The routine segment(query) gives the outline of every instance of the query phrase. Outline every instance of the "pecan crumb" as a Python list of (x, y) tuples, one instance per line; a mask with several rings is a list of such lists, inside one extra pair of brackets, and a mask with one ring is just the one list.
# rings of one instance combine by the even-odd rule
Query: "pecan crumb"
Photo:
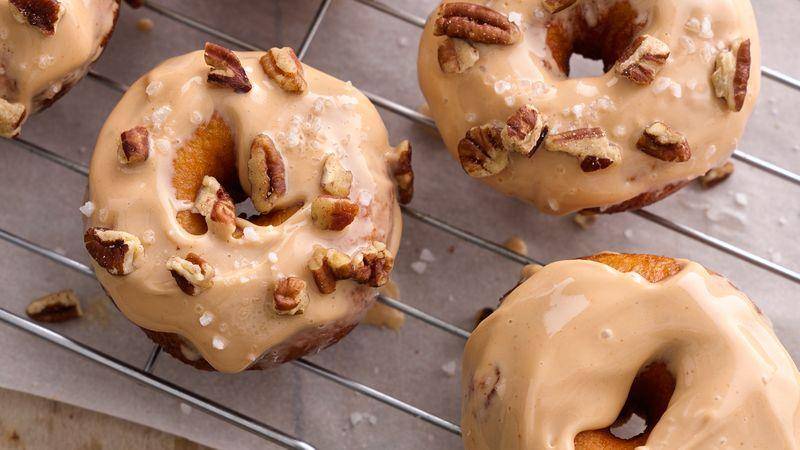
[(507, 249), (511, 251), (524, 256), (528, 256), (528, 248), (526, 242), (518, 236), (512, 236), (503, 243), (503, 246)]
[(597, 215), (590, 213), (579, 212), (573, 216), (574, 223), (582, 229), (585, 230), (589, 229), (597, 220)]
[(533, 104), (529, 104), (518, 109), (507, 121), (501, 132), (501, 138), (504, 146), (507, 150), (516, 152), (529, 157), (533, 155), (541, 144), (548, 133), (548, 129), (542, 116)]
[(485, 6), (463, 2), (446, 3), (441, 9), (441, 14), (436, 20), (434, 26), (434, 35), (465, 39), (474, 42), (489, 44), (510, 45), (519, 41), (521, 33), (517, 25), (508, 20), (505, 15)]
[(712, 82), (714, 86), (716, 96), (723, 99), (730, 110), (738, 112), (743, 108), (747, 93), (751, 64), (750, 39), (738, 39), (732, 43), (730, 50), (724, 51), (718, 54), (715, 65), (715, 70), (712, 76)]
[(130, 164), (135, 164), (143, 162), (149, 157), (149, 133), (146, 127), (138, 126), (121, 133), (121, 144), (118, 150), (118, 159), (120, 163), (125, 165)]
[(708, 189), (712, 188), (728, 179), (734, 172), (735, 168), (734, 164), (732, 162), (728, 161), (721, 166), (710, 170), (703, 176), (699, 179), (703, 188)]
[(662, 41), (650, 35), (643, 35), (636, 38), (619, 59), (619, 63), (617, 67), (617, 73), (635, 83), (641, 85), (647, 85), (653, 82), (657, 74), (665, 65), (670, 54), (670, 47)]
[(304, 76), (304, 72), (302, 64), (297, 57), (293, 49), (286, 47), (281, 48), (272, 48), (260, 59), (260, 63), (264, 72), (284, 90), (288, 92), (301, 94), (307, 91), (308, 86)]
[(253, 88), (246, 73), (239, 59), (234, 52), (224, 47), (213, 43), (207, 42), (205, 45), (205, 51), (204, 55), (205, 61), (211, 68), (207, 77), (207, 82), (221, 87), (230, 88), (237, 93), (247, 93)]
[(310, 298), (306, 290), (306, 282), (299, 278), (295, 277), (289, 277), (278, 280), (275, 285), (273, 293), (273, 307), (275, 312), (280, 315), (295, 315), (303, 313), (310, 300)]
[(20, 127), (26, 116), (26, 107), (20, 103), (11, 103), (0, 97), (0, 136), (8, 138), (12, 138), (18, 135), (20, 130)]
[(667, 162), (683, 162), (688, 161), (691, 157), (691, 149), (684, 135), (675, 131), (665, 123), (656, 121), (645, 128), (642, 135), (636, 144), (638, 149), (651, 156)]
[(82, 311), (79, 300), (74, 292), (68, 289), (39, 298), (30, 303), (26, 309), (26, 314), (32, 319), (37, 322), (56, 323), (78, 318), (82, 316)]
[(402, 204), (407, 204), (411, 202), (414, 192), (414, 173), (412, 167), (412, 146), (408, 140), (403, 140), (395, 149), (393, 159), (391, 163), (393, 173), (398, 189), (398, 201)]
[(470, 128), (463, 139), (458, 143), (458, 153), (461, 164), (466, 173), (473, 177), (480, 178), (496, 175), (504, 170), (509, 162), (508, 151), (503, 147), (501, 135), (502, 131), (500, 127), (490, 124)]
[(553, 14), (561, 11), (571, 6), (577, 2), (577, 0), (543, 0), (542, 4), (546, 10)]
[(277, 202), (286, 192), (286, 182), (285, 169), (282, 157), (271, 138), (265, 134), (260, 134), (252, 141), (250, 157), (248, 164), (248, 174), (251, 185), (251, 199), (255, 208), (260, 212), (266, 213), (272, 210)]
[(14, 17), (19, 23), (27, 23), (32, 26), (38, 28), (45, 36), (51, 36), (55, 34), (57, 24), (65, 12), (59, 0), (9, 0), (9, 6)]
[(201, 257), (194, 253), (188, 253), (185, 259), (175, 256), (170, 257), (166, 264), (167, 268), (175, 280), (179, 288), (186, 294), (192, 296), (198, 295), (213, 286), (215, 273), (215, 269)]
[(438, 48), (438, 61), (441, 69), (444, 73), (459, 74), (463, 73), (472, 67), (479, 59), (480, 55), (478, 50), (468, 42), (461, 39), (448, 37), (441, 42)]

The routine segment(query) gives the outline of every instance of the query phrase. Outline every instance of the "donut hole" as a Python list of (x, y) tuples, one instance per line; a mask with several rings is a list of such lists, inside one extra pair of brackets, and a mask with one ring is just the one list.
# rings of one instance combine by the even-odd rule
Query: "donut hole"
[(582, 55), (577, 53), (573, 53), (570, 58), (569, 63), (570, 73), (572, 77), (582, 78), (586, 78), (600, 76), (604, 74), (604, 63), (600, 60), (587, 58)]
[(617, 418), (612, 425), (605, 429), (581, 432), (575, 439), (576, 450), (601, 448), (611, 450), (632, 450), (639, 446), (645, 445), (648, 435), (661, 418), (668, 406), (675, 389), (675, 379), (663, 362), (655, 362), (646, 366), (638, 373), (631, 386), (625, 403)]
[(579, 55), (586, 59), (601, 61), (603, 66), (603, 72), (608, 72), (642, 29), (647, 21), (647, 15), (640, 14), (627, 0), (618, 1), (611, 4), (604, 1), (593, 0), (582, 2), (562, 13), (555, 15), (547, 27), (546, 43), (561, 73), (565, 76), (570, 76), (571, 62), (573, 55)]
[[(237, 203), (247, 199), (239, 182), (236, 161), (236, 149), (232, 131), (219, 114), (214, 113), (208, 122), (200, 125), (189, 140), (177, 152), (173, 164), (174, 171), (172, 181), (178, 200), (193, 203), (205, 176), (214, 176)], [(207, 231), (207, 225), (202, 215), (187, 210), (177, 212), (177, 222), (188, 232), (195, 235), (204, 235)]]

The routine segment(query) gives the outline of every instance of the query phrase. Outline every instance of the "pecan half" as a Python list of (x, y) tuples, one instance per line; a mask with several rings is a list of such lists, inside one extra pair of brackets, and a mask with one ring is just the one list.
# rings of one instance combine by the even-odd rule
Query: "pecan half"
[(235, 206), (231, 197), (214, 177), (206, 176), (203, 179), (202, 185), (196, 196), (194, 204), (195, 208), (205, 219), (210, 230), (214, 233), (226, 238), (231, 237), (236, 228), (236, 215)]
[(712, 78), (716, 96), (724, 99), (729, 109), (738, 112), (743, 108), (747, 93), (751, 64), (750, 39), (738, 39), (732, 43), (730, 50), (722, 52), (717, 55), (715, 69)]
[(121, 164), (134, 164), (144, 162), (149, 157), (149, 133), (146, 127), (138, 126), (121, 133), (121, 144), (118, 150), (118, 159)]
[(327, 260), (327, 250), (320, 246), (315, 246), (312, 256), (307, 265), (310, 272), (320, 293), (325, 294), (329, 294), (335, 291), (337, 279), (330, 265)]
[(144, 253), (144, 249), (139, 239), (135, 236), (126, 232), (97, 227), (91, 227), (84, 233), (84, 243), (88, 252), (99, 266), (107, 270), (111, 275), (128, 275), (136, 269), (136, 265)]
[(445, 38), (440, 44), (438, 48), (438, 60), (441, 70), (445, 73), (455, 73), (459, 74), (464, 72), (473, 66), (479, 59), (480, 55), (478, 50), (468, 42), (464, 40), (456, 38)]
[(197, 254), (193, 253), (188, 253), (185, 259), (177, 256), (173, 256), (168, 259), (166, 265), (181, 291), (190, 296), (196, 296), (213, 286), (214, 282), (215, 271), (213, 267)]
[(323, 230), (341, 231), (353, 222), (359, 212), (359, 205), (346, 198), (342, 198), (324, 195), (318, 197), (312, 202), (311, 211), (311, 218), (313, 223), (319, 228)]
[(14, 17), (19, 23), (27, 23), (32, 26), (38, 28), (44, 35), (51, 36), (55, 34), (57, 24), (65, 12), (59, 0), (9, 0), (9, 6)]
[(545, 149), (554, 152), (561, 152), (572, 155), (578, 158), (584, 173), (604, 169), (621, 160), (621, 150), (609, 141), (604, 131), (600, 128), (582, 128), (561, 133), (548, 135), (544, 142)]
[(306, 290), (306, 282), (299, 278), (295, 277), (289, 277), (278, 280), (275, 285), (273, 293), (273, 307), (275, 312), (280, 315), (294, 315), (303, 313), (310, 300), (309, 296)]
[(571, 6), (577, 2), (577, 0), (543, 0), (542, 4), (545, 9), (552, 13), (556, 13), (561, 11)]
[(638, 149), (651, 156), (659, 159), (663, 161), (674, 162), (683, 162), (688, 161), (691, 157), (691, 149), (684, 135), (677, 132), (663, 122), (656, 121), (645, 128), (642, 135), (636, 144)]
[(78, 299), (75, 293), (71, 290), (65, 290), (42, 297), (31, 302), (26, 309), (26, 314), (35, 321), (40, 322), (54, 323), (61, 322), (81, 317), (82, 313), (81, 307)]
[(20, 103), (11, 103), (0, 97), (0, 136), (8, 138), (12, 138), (19, 134), (20, 127), (26, 115), (26, 107)]
[(501, 132), (501, 137), (504, 148), (530, 157), (534, 154), (543, 141), (547, 134), (548, 129), (542, 116), (534, 106), (529, 104), (522, 107), (513, 114), (507, 121)]
[(394, 150), (394, 154), (390, 164), (398, 189), (398, 201), (402, 204), (407, 204), (411, 202), (414, 192), (414, 174), (412, 166), (412, 146), (408, 140), (403, 140)]
[(653, 82), (657, 74), (665, 65), (670, 54), (670, 47), (662, 41), (650, 35), (643, 35), (636, 38), (630, 46), (625, 51), (620, 58), (616, 70), (618, 74), (639, 85), (647, 85)]
[(265, 134), (260, 134), (254, 139), (251, 145), (251, 151), (248, 163), (248, 174), (251, 185), (251, 200), (258, 211), (264, 213), (271, 211), (280, 197), (286, 193), (286, 183), (284, 163), (280, 153), (269, 136)]
[(490, 8), (472, 3), (460, 2), (446, 3), (441, 10), (441, 14), (437, 19), (434, 25), (434, 36), (440, 36), (445, 35), (452, 38), (460, 38), (480, 43), (489, 44), (511, 45), (519, 41), (521, 33), (517, 25), (508, 20), (506, 16)]
[(288, 47), (281, 48), (272, 48), (265, 53), (260, 59), (260, 63), (265, 73), (283, 89), (288, 92), (301, 94), (307, 91), (308, 86), (304, 76), (304, 72), (302, 64), (297, 57), (293, 49)]
[(323, 168), (321, 182), (321, 186), (324, 192), (337, 197), (347, 197), (350, 193), (353, 176), (351, 172), (347, 170), (342, 166), (340, 158), (336, 154), (331, 154), (326, 159)]
[(490, 176), (500, 173), (507, 167), (509, 160), (508, 151), (503, 147), (501, 135), (501, 127), (490, 124), (470, 128), (458, 145), (458, 155), (463, 169), (472, 177), (481, 178)]
[(732, 162), (729, 161), (721, 166), (710, 170), (699, 179), (703, 188), (709, 189), (725, 181), (734, 173), (735, 167)]
[(366, 249), (358, 253), (352, 260), (353, 270), (353, 274), (352, 278), (356, 281), (363, 284), (368, 284), (373, 287), (381, 287), (389, 281), (389, 276), (393, 268), (394, 262), (393, 256), (384, 243), (375, 241)]
[(251, 90), (252, 86), (246, 73), (239, 59), (233, 51), (213, 43), (207, 42), (205, 46), (204, 58), (206, 63), (211, 67), (207, 79), (208, 82), (221, 87), (230, 88), (237, 93), (245, 93)]

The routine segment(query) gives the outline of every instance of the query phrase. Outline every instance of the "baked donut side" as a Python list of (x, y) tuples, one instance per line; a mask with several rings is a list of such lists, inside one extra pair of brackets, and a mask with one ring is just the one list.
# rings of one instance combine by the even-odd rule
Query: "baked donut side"
[[(746, 296), (725, 279), (690, 261), (658, 256), (603, 253), (579, 260), (560, 261), (544, 267), (505, 297), (497, 311), (481, 322), (467, 342), (462, 367), (462, 425), (465, 449), (633, 449), (702, 448), (729, 443), (746, 448), (795, 448), (799, 443), (800, 378), (796, 366), (775, 335), (769, 322)], [(609, 428), (623, 423), (634, 413), (645, 420), (645, 432), (627, 439), (616, 437)]]
[(409, 201), (412, 189), (411, 148), (407, 142), (391, 148), (384, 125), (374, 107), (355, 87), (301, 64), (289, 47), (265, 52), (236, 52), (208, 43), (205, 50), (167, 60), (135, 83), (118, 104), (101, 131), (91, 163), (85, 242), (100, 281), (121, 312), (176, 358), (202, 369), (236, 372), (250, 368), (266, 368), (331, 345), (356, 326), (374, 300), (375, 289), (388, 281), (402, 229), (398, 200)]
[[(724, 163), (737, 146), (760, 90), (760, 49), (755, 19), (749, 0), (715, 1), (588, 0), (564, 2), (528, 0), (513, 3), (445, 1), (430, 15), (420, 43), (418, 63), (419, 80), (431, 114), (449, 151), (458, 159), (466, 173), (509, 195), (531, 203), (544, 213), (562, 215), (587, 209), (610, 212), (639, 208), (671, 194), (691, 180)], [(604, 62), (604, 74), (591, 77), (569, 77), (569, 59), (574, 53)]]
[(89, 67), (102, 53), (115, 27), (119, 12), (120, 0), (89, 0), (85, 1), (63, 0), (0, 0), (0, 137), (15, 137), (26, 118), (49, 106), (62, 96), (88, 72)]

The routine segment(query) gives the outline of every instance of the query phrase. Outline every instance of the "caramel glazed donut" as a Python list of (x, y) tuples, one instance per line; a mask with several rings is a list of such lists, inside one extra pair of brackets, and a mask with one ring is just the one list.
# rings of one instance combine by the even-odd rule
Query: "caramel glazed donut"
[[(800, 449), (800, 373), (774, 333), (770, 322), (747, 297), (724, 278), (691, 261), (654, 256), (605, 253), (581, 260), (560, 261), (541, 268), (504, 298), (499, 309), (478, 325), (467, 344), (462, 369), (462, 430), (466, 449), (672, 450), (677, 449)], [(609, 428), (626, 423), (635, 413), (647, 423), (644, 432), (630, 438), (616, 437)]]
[(115, 26), (120, 6), (119, 0), (0, 0), (0, 136), (12, 138), (19, 134), (21, 125), (27, 117), (49, 106), (64, 94), (87, 73), (89, 67), (101, 54)]
[[(206, 49), (168, 60), (136, 82), (113, 111), (100, 134), (90, 168), (89, 200), (81, 210), (88, 216), (84, 240), (100, 281), (121, 312), (176, 358), (200, 368), (229, 372), (268, 367), (335, 343), (355, 327), (374, 300), (375, 288), (387, 283), (402, 230), (398, 201), (409, 202), (412, 193), (411, 148), (406, 141), (391, 149), (385, 128), (374, 106), (354, 87), (300, 63), (291, 48), (274, 48), (266, 52), (235, 53), (212, 43)], [(257, 214), (236, 216), (236, 204), (249, 198)]]
[[(512, 0), (475, 3), (445, 2), (429, 18), (421, 40), (418, 64), (420, 84), (432, 115), (450, 152), (458, 157), (465, 171), (500, 191), (534, 204), (542, 212), (557, 215), (583, 210), (611, 213), (646, 206), (676, 191), (691, 180), (724, 163), (735, 148), (755, 104), (760, 85), (760, 49), (754, 14), (748, 0)], [(568, 78), (572, 53), (603, 61), (605, 73), (597, 77)]]

